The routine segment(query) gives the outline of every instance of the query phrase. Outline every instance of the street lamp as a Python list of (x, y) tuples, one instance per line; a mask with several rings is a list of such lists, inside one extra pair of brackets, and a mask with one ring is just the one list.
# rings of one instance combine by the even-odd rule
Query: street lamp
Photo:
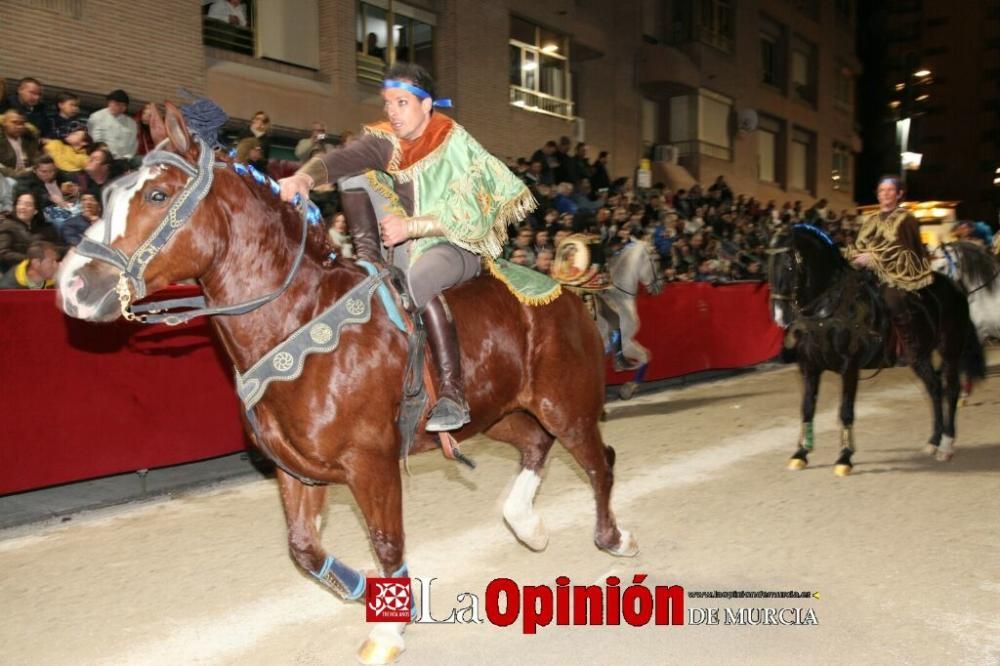
[(894, 88), (897, 93), (901, 93), (898, 99), (893, 99), (888, 106), (896, 112), (896, 134), (899, 151), (900, 176), (905, 189), (907, 170), (918, 170), (922, 159), (922, 154), (909, 151), (909, 139), (913, 117), (922, 114), (917, 105), (925, 102), (931, 98), (925, 87), (932, 83), (932, 73), (927, 67), (914, 70), (912, 62), (915, 58), (912, 54), (907, 60), (907, 73), (904, 81), (895, 84)]

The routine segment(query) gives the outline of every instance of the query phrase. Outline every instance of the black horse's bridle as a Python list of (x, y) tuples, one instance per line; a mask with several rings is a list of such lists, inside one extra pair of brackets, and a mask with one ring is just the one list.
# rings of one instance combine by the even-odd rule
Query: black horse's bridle
[[(132, 306), (131, 302), (145, 297), (147, 292), (144, 274), (147, 267), (191, 216), (212, 187), (215, 169), (231, 167), (240, 175), (250, 174), (258, 183), (269, 185), (276, 195), (280, 190), (277, 182), (250, 166), (237, 162), (216, 161), (214, 151), (200, 137), (194, 136), (200, 149), (197, 168), (178, 155), (164, 149), (166, 140), (143, 158), (142, 166), (171, 166), (187, 174), (188, 180), (154, 231), (129, 257), (111, 245), (111, 221), (106, 221), (103, 243), (84, 237), (76, 249), (78, 254), (110, 264), (119, 271), (119, 279), (115, 289), (123, 316), (126, 320), (149, 324), (164, 323), (168, 325), (178, 325), (200, 316), (245, 314), (274, 300), (288, 288), (304, 257), (309, 225), (319, 224), (320, 210), (307, 200), (299, 210), (303, 217), (302, 232), (297, 254), (282, 284), (273, 292), (240, 304), (208, 307), (203, 296), (167, 300)], [(137, 176), (125, 176), (125, 186), (131, 185)], [(175, 308), (187, 308), (182, 312), (165, 312)]]

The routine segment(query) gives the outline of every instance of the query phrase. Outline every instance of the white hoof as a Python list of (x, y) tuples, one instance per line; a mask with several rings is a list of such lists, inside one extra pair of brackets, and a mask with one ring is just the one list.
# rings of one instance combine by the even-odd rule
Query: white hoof
[(926, 455), (931, 456), (935, 456), (938, 452), (938, 447), (928, 443), (924, 446), (923, 451)]
[(954, 444), (955, 439), (953, 437), (945, 435), (942, 439), (942, 441), (936, 453), (936, 460), (942, 462), (946, 462), (951, 460), (955, 453)]
[(405, 649), (405, 643), (402, 635), (405, 628), (405, 623), (380, 623), (370, 633), (368, 638), (358, 651), (357, 656), (358, 661), (363, 664), (391, 664), (397, 661)]
[(519, 541), (532, 550), (538, 552), (544, 550), (547, 546), (549, 539), (542, 520), (536, 513), (526, 516), (514, 516), (505, 514), (503, 518)]
[(954, 451), (938, 451), (935, 457), (937, 461), (942, 462), (947, 462), (951, 460), (954, 456)]
[(637, 541), (633, 535), (628, 530), (620, 530), (620, 538), (619, 545), (614, 548), (607, 549), (609, 553), (619, 557), (633, 557), (637, 555), (639, 551)]

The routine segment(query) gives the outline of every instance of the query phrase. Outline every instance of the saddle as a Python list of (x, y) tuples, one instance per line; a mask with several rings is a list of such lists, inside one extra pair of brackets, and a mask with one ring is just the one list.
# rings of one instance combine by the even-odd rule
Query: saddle
[[(390, 279), (385, 282), (389, 296), (383, 295), (383, 303), (395, 325), (407, 334), (407, 361), (403, 385), (403, 393), (396, 422), (401, 437), (400, 458), (405, 462), (414, 443), (418, 424), (427, 414), (428, 406), (436, 402), (436, 388), (427, 351), (427, 333), (421, 318), (406, 287), (405, 276), (399, 268), (390, 264), (388, 268)], [(442, 451), (446, 458), (460, 462), (473, 470), (477, 464), (461, 452), (457, 440), (448, 432), (438, 432), (438, 436)]]

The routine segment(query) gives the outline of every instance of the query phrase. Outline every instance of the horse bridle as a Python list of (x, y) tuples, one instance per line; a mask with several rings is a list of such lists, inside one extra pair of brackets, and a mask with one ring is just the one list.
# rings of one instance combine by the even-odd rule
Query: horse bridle
[[(194, 139), (200, 148), (197, 169), (179, 155), (164, 150), (165, 140), (143, 158), (142, 166), (173, 166), (187, 175), (187, 182), (151, 235), (129, 256), (111, 245), (111, 223), (106, 221), (103, 243), (84, 237), (75, 250), (78, 254), (110, 264), (119, 271), (119, 279), (115, 289), (123, 316), (126, 320), (149, 324), (164, 323), (171, 326), (181, 324), (200, 316), (245, 314), (274, 300), (288, 288), (304, 257), (309, 226), (318, 224), (321, 218), (320, 210), (308, 200), (299, 210), (303, 217), (301, 238), (296, 256), (282, 284), (273, 292), (247, 302), (225, 306), (208, 307), (203, 296), (165, 300), (133, 306), (130, 301), (146, 297), (145, 271), (149, 264), (188, 220), (210, 190), (214, 179), (214, 170), (231, 166), (240, 175), (250, 174), (258, 183), (269, 185), (273, 193), (279, 194), (279, 184), (253, 167), (234, 162), (215, 161), (214, 150), (195, 134)], [(188, 308), (182, 312), (165, 312), (174, 308)], [(302, 200), (297, 196), (295, 204), (300, 205)]]
[[(952, 251), (947, 244), (943, 244), (939, 247), (945, 259), (947, 268), (946, 275), (961, 286), (964, 287), (958, 277), (958, 272), (957, 263), (952, 255)], [(1000, 276), (1000, 267), (994, 273), (990, 280), (985, 281), (977, 287), (967, 291), (966, 295), (969, 296), (987, 287)]]
[[(654, 258), (652, 255), (652, 249), (648, 247), (644, 249), (646, 259), (650, 264), (652, 277), (651, 286), (647, 286), (647, 290), (652, 294), (657, 294), (662, 290), (664, 281), (661, 273), (657, 270), (657, 266)], [(637, 294), (624, 289), (618, 285), (612, 280), (611, 283), (613, 287), (630, 296), (635, 297)], [(637, 243), (641, 243), (645, 241), (632, 241)], [(621, 251), (625, 251), (623, 247)]]

